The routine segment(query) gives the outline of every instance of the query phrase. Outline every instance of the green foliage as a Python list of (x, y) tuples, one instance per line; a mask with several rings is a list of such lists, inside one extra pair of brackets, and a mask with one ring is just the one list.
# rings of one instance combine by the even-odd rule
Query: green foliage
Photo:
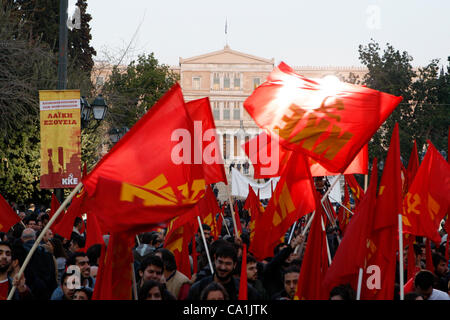
[(103, 87), (103, 93), (109, 104), (110, 109), (108, 115), (108, 120), (113, 128), (118, 128), (125, 127), (131, 128), (158, 100), (162, 95), (176, 83), (178, 76), (171, 71), (167, 65), (159, 64), (153, 53), (146, 56), (144, 55), (139, 56), (137, 61), (132, 61), (124, 71), (114, 67), (110, 77)]
[(360, 61), (369, 69), (363, 80), (363, 84), (370, 88), (403, 97), (403, 100), (383, 124), (372, 138), (369, 144), (369, 150), (370, 162), (375, 156), (381, 161), (385, 159), (393, 128), (396, 122), (399, 122), (401, 155), (406, 166), (412, 148), (414, 139), (417, 141), (419, 152), (427, 139), (431, 140), (439, 150), (445, 150), (450, 106), (448, 105), (450, 83), (448, 71), (438, 76), (438, 60), (432, 60), (429, 65), (414, 71), (411, 63), (413, 59), (406, 51), (400, 52), (388, 44), (382, 53), (379, 44), (372, 40), (367, 46), (359, 46)]

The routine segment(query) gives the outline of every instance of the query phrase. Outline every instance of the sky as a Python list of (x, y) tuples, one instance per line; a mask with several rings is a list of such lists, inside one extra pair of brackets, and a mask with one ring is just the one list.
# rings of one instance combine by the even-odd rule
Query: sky
[[(90, 23), (92, 37), (91, 44), (97, 51), (96, 60), (104, 60), (113, 57), (117, 58), (129, 46), (128, 54), (123, 61), (127, 62), (139, 54), (154, 53), (159, 62), (173, 66), (179, 64), (179, 57), (187, 58), (223, 49), (226, 43), (234, 50), (269, 59), (274, 58), (276, 64), (282, 61), (292, 66), (361, 66), (358, 51), (359, 45), (367, 45), (373, 38), (384, 49), (388, 43), (401, 52), (406, 51), (413, 57), (412, 66), (424, 66), (434, 58), (439, 58), (442, 64), (447, 65), (447, 58), (450, 54), (450, 1), (446, 0), (292, 0), (238, 0), (219, 1), (215, 0), (129, 0), (125, 1), (89, 0), (87, 11), (93, 16)], [(69, 5), (77, 1), (69, 0)], [(228, 26), (225, 34), (226, 21)]]

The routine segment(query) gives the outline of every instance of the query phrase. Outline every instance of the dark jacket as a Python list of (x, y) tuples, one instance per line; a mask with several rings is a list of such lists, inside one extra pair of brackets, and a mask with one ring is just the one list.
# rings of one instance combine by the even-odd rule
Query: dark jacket
[[(214, 281), (213, 275), (205, 277), (201, 280), (193, 284), (190, 290), (188, 295), (187, 300), (200, 300), (201, 293), (205, 287)], [(239, 278), (233, 277), (229, 284), (224, 285), (224, 286), (228, 293), (230, 300), (238, 300), (240, 282)], [(248, 283), (248, 300), (260, 300), (261, 298), (257, 291)]]
[(282, 249), (265, 267), (263, 273), (262, 281), (267, 293), (270, 297), (284, 289), (283, 278), (283, 265), (285, 261), (290, 255), (293, 251), (292, 246), (288, 246)]

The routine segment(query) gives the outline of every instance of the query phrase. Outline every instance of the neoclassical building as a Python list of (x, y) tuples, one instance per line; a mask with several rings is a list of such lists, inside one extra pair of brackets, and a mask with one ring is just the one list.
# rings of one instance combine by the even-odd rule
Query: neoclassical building
[[(260, 133), (260, 129), (254, 122), (243, 107), (243, 103), (256, 87), (263, 83), (275, 66), (274, 58), (269, 59), (259, 57), (233, 50), (229, 46), (225, 46), (222, 50), (216, 51), (193, 57), (179, 59), (179, 66), (172, 67), (172, 70), (180, 75), (180, 82), (186, 102), (205, 97), (209, 97), (212, 111), (215, 121), (220, 142), (221, 151), (225, 161), (225, 168), (228, 176), (231, 163), (244, 174), (253, 177), (253, 171), (250, 163), (248, 171), (246, 163), (249, 163), (244, 152), (240, 147), (244, 142)], [(361, 78), (368, 71), (365, 67), (300, 67), (292, 66), (297, 73), (310, 78), (319, 78), (329, 75), (333, 75), (339, 78), (348, 78), (350, 73)], [(225, 200), (223, 192), (219, 192), (219, 198)], [(230, 175), (228, 181), (232, 183)]]

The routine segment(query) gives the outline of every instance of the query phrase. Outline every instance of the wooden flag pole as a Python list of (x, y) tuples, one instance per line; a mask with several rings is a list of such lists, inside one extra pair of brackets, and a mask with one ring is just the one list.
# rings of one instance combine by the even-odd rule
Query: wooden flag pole
[(400, 279), (400, 300), (404, 300), (404, 274), (403, 253), (403, 249), (402, 220), (402, 213), (398, 215), (399, 245), (399, 255)]
[[(46, 225), (33, 245), (17, 275), (18, 279), (20, 279), (32, 256), (42, 240), (47, 231), (67, 205), (83, 186), (84, 185), (80, 182), (73, 190), (60, 206), (53, 216)], [(9, 294), (7, 300), (11, 300), (17, 287), (13, 285)]]
[(361, 291), (362, 283), (363, 272), (363, 268), (359, 268), (358, 282), (357, 289), (357, 293), (356, 300), (360, 300)]
[(138, 295), (136, 279), (135, 271), (134, 267), (134, 263), (131, 263), (132, 275), (133, 287), (133, 291), (135, 299), (133, 300), (138, 300)]
[(291, 241), (293, 236), (294, 232), (297, 222), (298, 221), (295, 221), (291, 231), (290, 234), (288, 241), (288, 243), (289, 245)]
[(342, 207), (353, 215), (354, 215), (354, 212), (352, 211), (340, 202), (333, 198), (334, 197), (329, 196), (329, 198), (330, 198), (335, 202), (337, 203)]
[[(205, 248), (205, 249), (207, 256), (209, 265), (211, 270), (211, 274), (214, 274), (214, 271), (210, 256), (208, 246), (205, 238), (203, 229), (201, 221), (199, 216), (197, 216), (199, 227), (201, 231), (201, 234)], [(194, 240), (195, 242), (195, 239)]]
[(226, 222), (224, 217), (222, 213), (219, 214), (222, 216), (222, 223), (225, 225), (228, 235), (232, 236), (231, 235), (231, 234), (229, 230)]

